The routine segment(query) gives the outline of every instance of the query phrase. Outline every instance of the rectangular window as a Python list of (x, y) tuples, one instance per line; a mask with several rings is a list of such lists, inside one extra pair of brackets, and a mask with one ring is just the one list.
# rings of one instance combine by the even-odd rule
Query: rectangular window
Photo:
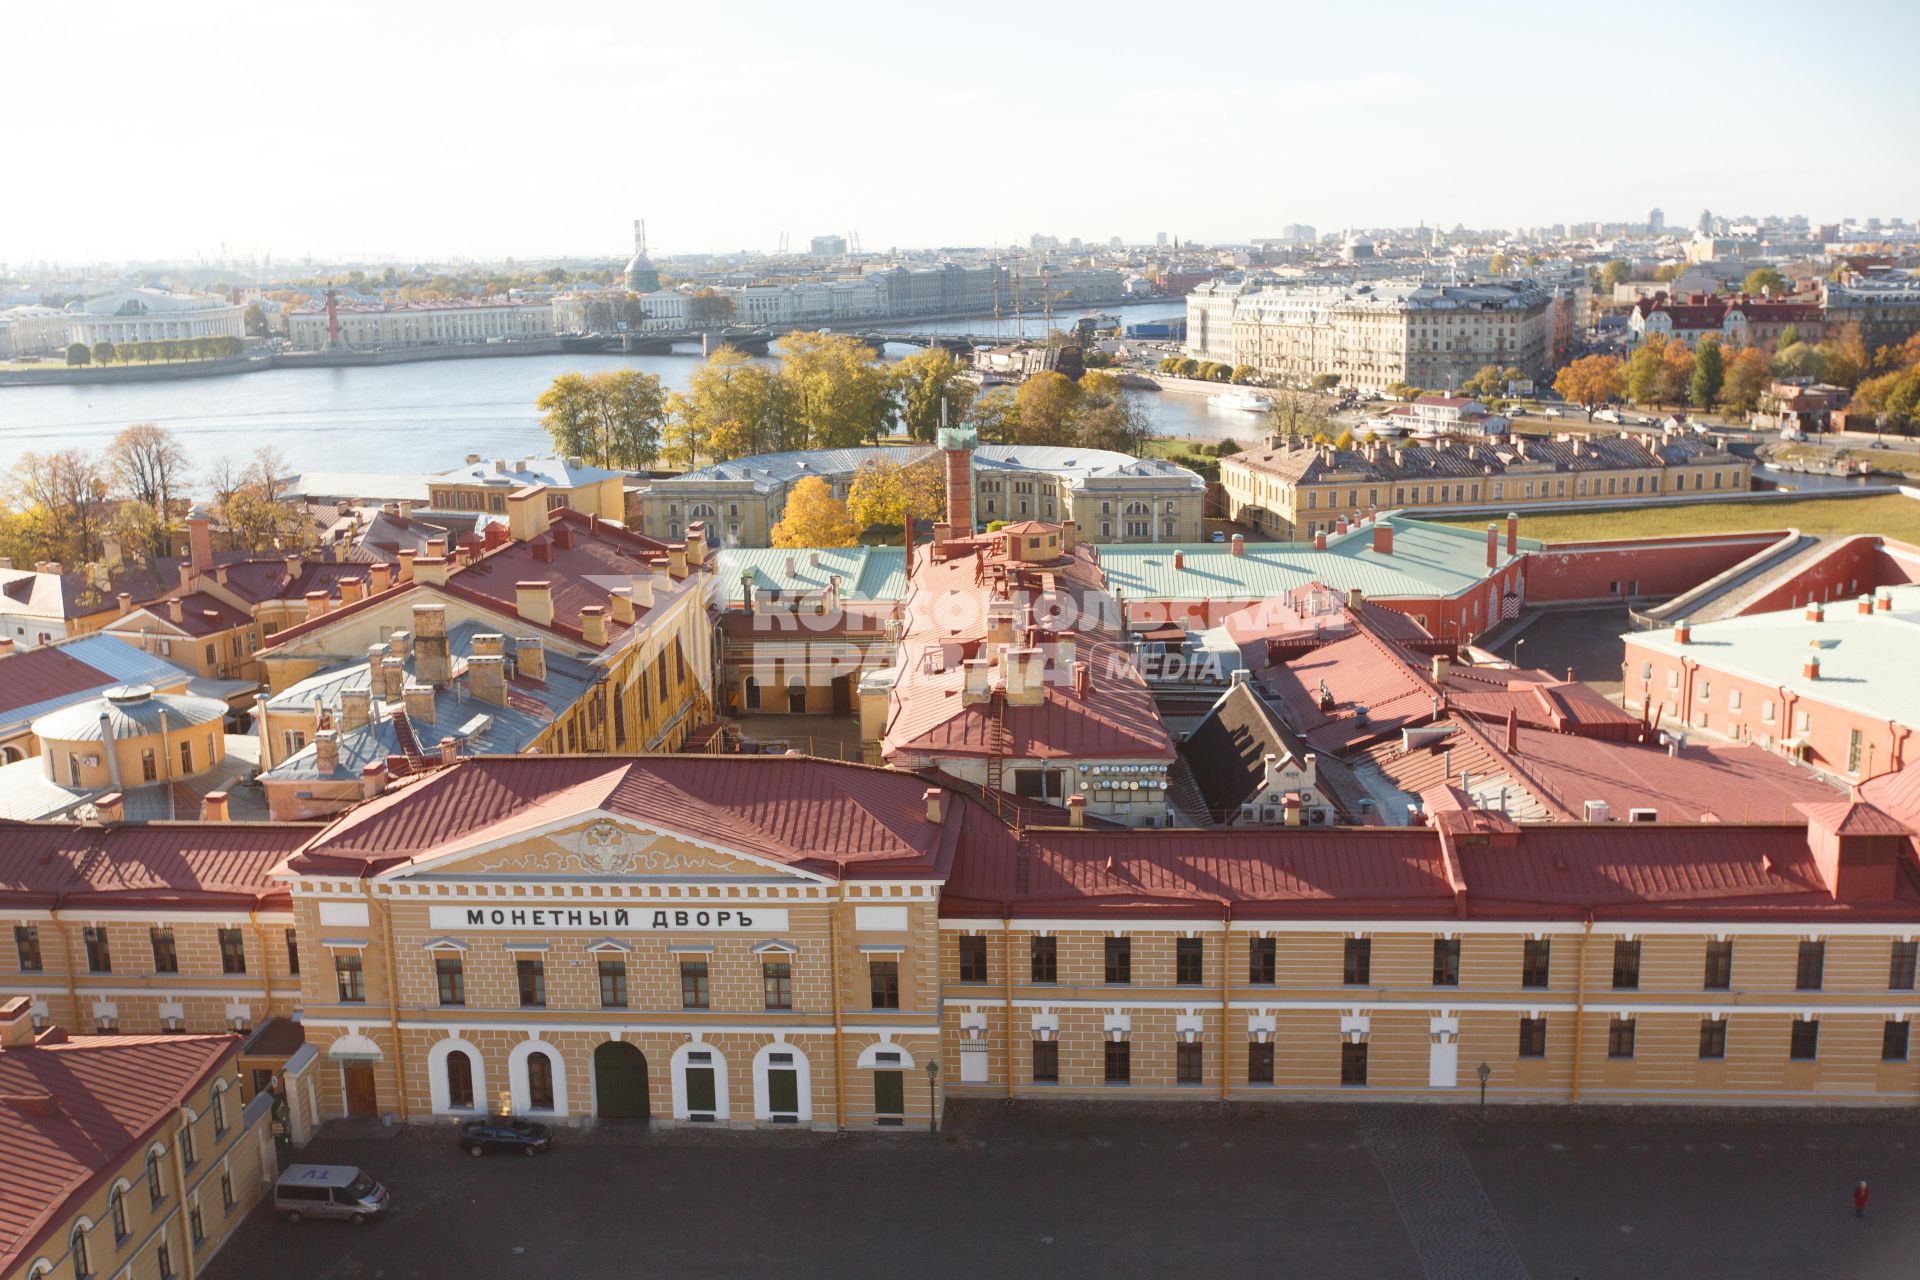
[(365, 1002), (364, 979), (360, 955), (357, 950), (336, 952), (334, 963), (339, 1001), (351, 1003)]
[(1699, 1058), (1705, 1060), (1715, 1060), (1724, 1059), (1726, 1054), (1726, 1020), (1707, 1018), (1701, 1021), (1699, 1041)]
[(1612, 983), (1613, 988), (1619, 990), (1637, 989), (1639, 985), (1641, 947), (1638, 939), (1619, 938), (1615, 940)]
[(1634, 1056), (1635, 1022), (1633, 1018), (1624, 1018), (1615, 1016), (1610, 1022), (1608, 1038), (1608, 1057), (1613, 1058), (1622, 1058), (1629, 1059)]
[(1824, 940), (1803, 940), (1799, 945), (1796, 978), (1796, 989), (1815, 991), (1822, 989), (1824, 965)]
[(1518, 1056), (1524, 1058), (1532, 1057), (1537, 1058), (1546, 1056), (1546, 1021), (1544, 1017), (1522, 1017), (1519, 1021), (1519, 1035)]
[(1882, 1058), (1887, 1061), (1904, 1061), (1908, 1058), (1909, 1046), (1910, 1022), (1889, 1019), (1883, 1026), (1883, 1035)]
[(1130, 984), (1131, 978), (1130, 950), (1132, 941), (1126, 937), (1109, 937), (1104, 940), (1104, 981), (1109, 984)]
[(1523, 953), (1522, 986), (1529, 988), (1547, 988), (1550, 984), (1551, 939), (1525, 939)]
[(1270, 1085), (1274, 1083), (1274, 1045), (1270, 1042), (1256, 1042), (1249, 1043), (1248, 1052), (1248, 1083), (1253, 1084), (1263, 1084)]
[(285, 940), (289, 974), (297, 976), (300, 972), (300, 963), (297, 932), (296, 928), (288, 927), (285, 932)]
[(1341, 1073), (1340, 1082), (1342, 1086), (1365, 1086), (1367, 1082), (1368, 1044), (1364, 1042), (1359, 1043), (1343, 1042), (1341, 1046)]
[(705, 960), (683, 960), (680, 964), (680, 975), (683, 1009), (706, 1009), (710, 1007), (709, 967)]
[(1817, 1019), (1796, 1019), (1792, 1023), (1790, 1046), (1790, 1058), (1794, 1060), (1814, 1060), (1817, 1056), (1817, 1049), (1819, 1024)]
[(1250, 944), (1249, 983), (1253, 985), (1274, 985), (1276, 981), (1276, 940), (1270, 937), (1254, 938)]
[(763, 963), (763, 989), (766, 1008), (770, 1010), (788, 1010), (793, 1008), (792, 993), (791, 962), (782, 960), (771, 960)]
[(1889, 990), (1914, 990), (1916, 983), (1916, 958), (1920, 951), (1920, 942), (1896, 942), (1892, 944), (1889, 975)]
[(971, 983), (985, 983), (988, 979), (987, 956), (987, 939), (983, 936), (963, 936), (958, 939), (959, 949), (959, 981)]
[(218, 940), (223, 973), (230, 975), (244, 974), (246, 969), (243, 931), (237, 928), (224, 928), (219, 930)]
[(231, 1169), (223, 1168), (221, 1172), (220, 1183), (222, 1206), (224, 1211), (231, 1211), (235, 1204), (231, 1173)]
[(1032, 1046), (1032, 1078), (1035, 1083), (1058, 1083), (1058, 1042), (1050, 1041), (1033, 1041)]
[(89, 971), (95, 973), (111, 973), (111, 959), (109, 938), (106, 928), (98, 926), (90, 926), (83, 929), (83, 935)]
[(174, 932), (171, 928), (157, 928), (150, 929), (150, 938), (154, 962), (154, 969), (157, 974), (175, 974), (179, 972), (177, 950)]
[(1130, 1082), (1130, 1043), (1126, 1041), (1116, 1041), (1110, 1039), (1104, 1042), (1104, 1081), (1109, 1084), (1125, 1084)]
[(1847, 772), (1851, 774), (1858, 774), (1861, 769), (1864, 744), (1862, 732), (1856, 729), (1849, 731), (1848, 757)]
[(521, 1007), (544, 1007), (547, 1002), (544, 974), (544, 961), (539, 959), (519, 959), (516, 963), (517, 986)]
[(597, 965), (600, 1002), (603, 1008), (628, 1008), (627, 968), (626, 962), (620, 959), (600, 959)]
[(1712, 990), (1730, 990), (1733, 943), (1731, 939), (1723, 940), (1709, 940), (1706, 945), (1705, 957), (1704, 988)]
[(1030, 974), (1032, 983), (1053, 983), (1057, 981), (1057, 940), (1054, 936), (1033, 937), (1030, 941)]
[(1197, 1085), (1203, 1083), (1203, 1045), (1198, 1042), (1183, 1041), (1176, 1043), (1176, 1083)]
[(1176, 941), (1176, 982), (1180, 985), (1201, 985), (1203, 981), (1203, 940), (1198, 938), (1181, 938)]
[(43, 964), (37, 926), (29, 925), (22, 926), (16, 925), (13, 930), (19, 967), (22, 973), (41, 973)]
[(457, 954), (450, 955), (442, 954), (436, 956), (435, 963), (439, 1000), (441, 1005), (465, 1005), (463, 958)]
[(1433, 942), (1433, 986), (1458, 986), (1460, 979), (1460, 938), (1435, 938)]
[(1349, 986), (1364, 986), (1370, 982), (1370, 938), (1347, 938), (1344, 943), (1343, 964), (1343, 983)]
[(900, 1005), (899, 972), (898, 961), (890, 959), (874, 959), (869, 963), (870, 977), (871, 1005), (873, 1009), (898, 1009)]

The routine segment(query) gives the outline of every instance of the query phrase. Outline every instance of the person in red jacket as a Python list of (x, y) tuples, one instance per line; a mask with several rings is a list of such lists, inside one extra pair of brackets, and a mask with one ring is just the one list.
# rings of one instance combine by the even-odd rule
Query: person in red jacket
[(1870, 1196), (1868, 1184), (1865, 1180), (1861, 1180), (1854, 1189), (1853, 1198), (1856, 1209), (1856, 1216), (1863, 1218)]

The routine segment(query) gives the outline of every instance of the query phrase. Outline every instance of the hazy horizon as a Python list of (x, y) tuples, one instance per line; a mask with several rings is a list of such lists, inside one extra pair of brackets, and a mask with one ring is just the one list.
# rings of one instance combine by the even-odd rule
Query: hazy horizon
[(11, 194), (0, 203), (0, 261), (82, 263), (230, 258), (438, 261), (624, 256), (638, 216), (656, 254), (758, 250), (856, 230), (865, 250), (1025, 243), (1029, 235), (1243, 242), (1288, 225), (1509, 227), (1643, 219), (1652, 206), (1684, 228), (1706, 207), (1720, 214), (1804, 213), (1815, 221), (1920, 215), (1920, 173), (1907, 130), (1920, 115), (1920, 82), (1894, 74), (1893, 51), (1920, 46), (1920, 7), (1856, 0), (1811, 15), (1783, 4), (1617, 5), (1580, 11), (1468, 2), (1443, 12), (1395, 0), (1358, 14), (1315, 5), (1230, 3), (1182, 11), (1118, 3), (1087, 19), (996, 2), (950, 11), (733, 4), (718, 20), (710, 10), (583, 1), (548, 21), (501, 2), (380, 8), (347, 0), (208, 0), (170, 8), (106, 0), (84, 10), (18, 9), (4, 18), (11, 100), (23, 108), (3, 161)]

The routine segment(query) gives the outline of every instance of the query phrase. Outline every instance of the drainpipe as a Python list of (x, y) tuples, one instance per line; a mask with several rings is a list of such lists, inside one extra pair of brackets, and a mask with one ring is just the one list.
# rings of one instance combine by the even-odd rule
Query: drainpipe
[(1003, 946), (1005, 1021), (1005, 1098), (1011, 1102), (1015, 1097), (1014, 1075), (1014, 990), (1013, 967), (1013, 932), (1011, 926), (1011, 901), (1003, 903)]
[[(177, 1200), (176, 1208), (169, 1216), (169, 1221), (178, 1220), (182, 1226), (183, 1246), (181, 1253), (185, 1264), (182, 1280), (195, 1280), (197, 1273), (196, 1245), (192, 1238), (187, 1204), (188, 1190), (180, 1133), (176, 1130), (171, 1150), (176, 1178)], [(176, 1116), (184, 1128), (192, 1123), (183, 1106), (176, 1109)]]
[(257, 908), (248, 913), (260, 948), (260, 960), (261, 976), (265, 997), (266, 1007), (262, 1021), (272, 1016), (271, 1006), (273, 997), (270, 954), (263, 925), (260, 920)]
[(1580, 1100), (1582, 1059), (1584, 1039), (1584, 1013), (1588, 951), (1594, 922), (1590, 912), (1586, 919), (1580, 946), (1576, 995), (1575, 1043), (1570, 1102), (1577, 1104)]
[(830, 944), (830, 970), (834, 1035), (834, 1068), (836, 1131), (845, 1131), (844, 1035), (841, 982), (840, 935), (840, 917), (845, 898), (844, 861), (836, 863), (835, 895), (829, 906)]
[[(398, 977), (396, 969), (391, 921), (390, 904), (384, 904), (381, 909), (386, 969), (387, 1006), (389, 1029), (394, 1051), (396, 1086), (400, 1119), (404, 1124), (409, 1118), (404, 1054), (397, 1012), (397, 995)], [(363, 882), (362, 890), (371, 911), (376, 905), (370, 882)]]
[(1229, 902), (1223, 904), (1225, 912), (1223, 924), (1221, 965), (1222, 969), (1221, 992), (1221, 1004), (1222, 1024), (1220, 1040), (1220, 1101), (1228, 1102), (1230, 1073), (1228, 1044), (1229, 1040), (1232, 906)]
[(122, 790), (121, 780), (117, 757), (117, 746), (112, 730), (110, 713), (103, 709), (99, 718), (103, 744), (103, 751), (107, 766), (110, 784), (116, 790)]
[(1694, 684), (1692, 677), (1698, 668), (1698, 664), (1687, 658), (1681, 658), (1682, 685), (1679, 709), (1679, 718), (1683, 726), (1691, 726), (1691, 704), (1694, 693)]

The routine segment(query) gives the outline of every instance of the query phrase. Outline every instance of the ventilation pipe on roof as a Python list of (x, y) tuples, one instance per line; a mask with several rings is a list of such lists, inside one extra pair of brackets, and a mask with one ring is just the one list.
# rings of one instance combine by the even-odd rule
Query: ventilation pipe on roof
[(1323, 551), (1327, 549), (1327, 535), (1323, 530), (1314, 534), (1314, 546), (1316, 550)]
[(1881, 612), (1890, 612), (1893, 607), (1893, 597), (1891, 591), (1887, 591), (1880, 594), (1877, 598), (1877, 610)]
[(1075, 828), (1082, 828), (1085, 824), (1085, 818), (1086, 798), (1084, 794), (1076, 793), (1067, 798), (1067, 805), (1070, 825)]
[(223, 823), (229, 821), (229, 794), (222, 789), (206, 793), (203, 798), (201, 819), (205, 822), (216, 822)]
[(1676, 625), (1673, 638), (1676, 644), (1684, 645), (1690, 643), (1691, 632), (1689, 619), (1682, 618)]
[(1231, 537), (1230, 550), (1231, 555), (1235, 557), (1245, 557), (1245, 540), (1243, 535), (1236, 533)]
[(1489, 569), (1497, 568), (1498, 563), (1498, 528), (1496, 524), (1489, 522), (1486, 529), (1486, 564)]
[(1511, 558), (1517, 555), (1517, 542), (1519, 517), (1517, 512), (1510, 512), (1507, 517), (1506, 548), (1507, 555)]
[(360, 774), (361, 790), (364, 799), (370, 800), (377, 797), (384, 791), (388, 777), (386, 761), (382, 759), (363, 765)]
[(1822, 603), (1817, 601), (1810, 601), (1805, 611), (1804, 616), (1806, 621), (1818, 623), (1824, 621), (1824, 609)]
[(104, 757), (107, 767), (110, 784), (117, 794), (122, 785), (115, 742), (109, 712), (103, 709), (99, 716)]
[(1803, 667), (1803, 677), (1809, 680), (1818, 680), (1820, 676), (1820, 661), (1818, 656), (1809, 654)]
[(1872, 595), (1863, 594), (1858, 597), (1857, 606), (1857, 612), (1861, 614), (1871, 614), (1874, 608)]

